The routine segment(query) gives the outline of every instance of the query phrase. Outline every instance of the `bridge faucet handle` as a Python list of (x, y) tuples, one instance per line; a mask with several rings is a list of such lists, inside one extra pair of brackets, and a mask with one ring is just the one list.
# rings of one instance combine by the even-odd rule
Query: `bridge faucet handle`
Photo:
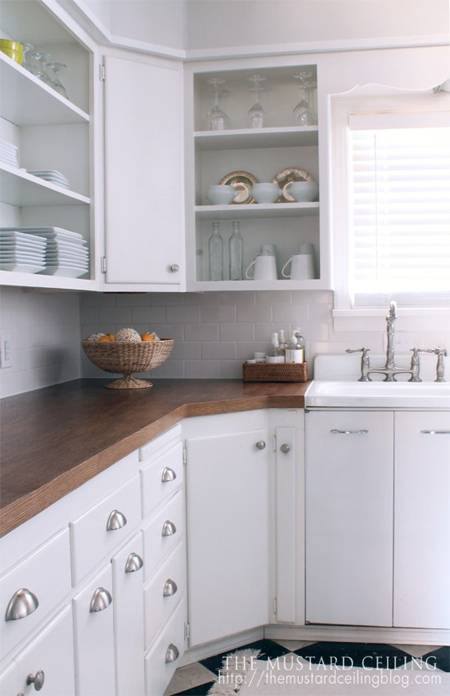
[(444, 375), (444, 359), (447, 355), (447, 350), (443, 347), (437, 347), (434, 351), (437, 356), (436, 373), (436, 377), (435, 382), (445, 382)]
[(362, 353), (362, 358), (366, 358), (367, 357), (367, 353), (372, 349), (363, 347), (359, 349), (346, 349), (346, 353), (350, 353), (348, 354), (360, 352)]
[(359, 349), (346, 349), (346, 353), (352, 354), (353, 353), (357, 353), (362, 352), (361, 361), (361, 376), (358, 380), (365, 382), (370, 381), (369, 376), (370, 360), (368, 354), (371, 349), (363, 347)]
[(410, 382), (420, 382), (422, 381), (419, 376), (420, 370), (420, 363), (419, 352), (425, 352), (418, 348), (415, 347), (409, 350), (414, 354), (411, 357), (411, 375)]

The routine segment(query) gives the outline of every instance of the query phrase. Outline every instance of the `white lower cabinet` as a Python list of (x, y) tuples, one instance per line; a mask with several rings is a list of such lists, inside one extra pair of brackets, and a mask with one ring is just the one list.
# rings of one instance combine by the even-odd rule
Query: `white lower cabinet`
[(73, 599), (75, 638), (76, 696), (110, 696), (115, 693), (114, 642), (114, 632), (112, 582), (112, 575), (111, 566), (109, 565), (92, 580)]
[(267, 413), (262, 411), (242, 414), (229, 414), (190, 419), (186, 423), (186, 439), (187, 461), (186, 469), (190, 645), (196, 645), (269, 623), (269, 529), (270, 525), (269, 486), (271, 445), (267, 424)]
[(185, 650), (185, 634), (186, 606), (185, 602), (181, 601), (145, 657), (145, 668), (146, 690), (147, 696), (162, 696), (180, 662)]
[(394, 622), (394, 626), (450, 628), (450, 413), (438, 412), (395, 413), (396, 442), (395, 447), (395, 469)]

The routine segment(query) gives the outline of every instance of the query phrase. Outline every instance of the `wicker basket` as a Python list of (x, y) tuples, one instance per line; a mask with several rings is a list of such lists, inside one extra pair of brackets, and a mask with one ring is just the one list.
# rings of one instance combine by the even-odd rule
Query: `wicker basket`
[(132, 373), (149, 371), (164, 363), (171, 353), (174, 343), (173, 339), (162, 339), (158, 341), (130, 342), (124, 341), (98, 342), (94, 341), (82, 341), (82, 346), (87, 356), (96, 366), (105, 371), (117, 374), (123, 373), (123, 378), (107, 384), (106, 387), (114, 389), (125, 389), (148, 388), (153, 385), (150, 381), (134, 377)]
[(283, 363), (279, 364), (273, 363), (243, 363), (243, 382), (306, 382), (308, 379), (308, 368), (307, 361), (303, 363)]

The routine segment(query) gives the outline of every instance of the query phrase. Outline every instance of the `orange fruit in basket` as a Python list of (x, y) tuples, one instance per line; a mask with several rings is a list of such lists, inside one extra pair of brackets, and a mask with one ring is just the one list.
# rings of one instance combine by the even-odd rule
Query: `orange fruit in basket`
[(102, 336), (101, 338), (100, 336), (99, 342), (110, 342), (111, 339), (107, 336)]
[(107, 337), (110, 341), (115, 341), (116, 339), (115, 334), (113, 333), (109, 333), (108, 332)]
[(154, 338), (152, 334), (148, 332), (141, 334), (141, 340), (144, 341), (154, 341)]

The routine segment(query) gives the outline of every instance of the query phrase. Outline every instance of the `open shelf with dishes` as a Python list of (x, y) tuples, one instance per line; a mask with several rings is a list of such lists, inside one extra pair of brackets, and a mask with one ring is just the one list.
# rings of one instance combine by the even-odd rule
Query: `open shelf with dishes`
[[(40, 2), (32, 0), (26, 3), (2, 3), (1, 30), (3, 39), (19, 42), (24, 46), (24, 56), (12, 57), (6, 52), (0, 52), (0, 79), (2, 86), (0, 113), (0, 281), (4, 285), (72, 289), (96, 288), (95, 233), (93, 206), (95, 184), (94, 171), (94, 139), (92, 118), (94, 94), (91, 81), (93, 45), (62, 9), (56, 8), (56, 17)], [(32, 264), (34, 242), (30, 237), (42, 235), (39, 229), (60, 230), (52, 247), (47, 245), (44, 257), (38, 256)], [(84, 248), (73, 250), (57, 240), (66, 232)], [(11, 231), (18, 231), (20, 235), (11, 235)]]
[[(192, 134), (187, 146), (187, 171), (194, 171), (196, 175), (187, 182), (186, 216), (188, 225), (188, 267), (192, 270), (187, 284), (189, 290), (317, 288), (325, 285), (321, 279), (320, 196), (314, 196), (307, 200), (296, 199), (290, 192), (293, 182), (319, 182), (319, 129), (317, 111), (317, 65), (283, 64), (282, 59), (273, 67), (265, 67), (265, 63), (254, 60), (251, 68), (248, 61), (234, 61), (230, 70), (225, 61), (216, 67), (211, 64), (192, 66), (186, 89), (192, 93)], [(248, 281), (245, 270), (267, 244), (276, 251), (277, 278)], [(239, 221), (243, 250), (243, 276), (241, 280), (230, 280), (228, 252), (234, 221)], [(291, 279), (282, 275), (281, 270), (292, 255), (300, 253), (300, 245), (313, 255), (313, 264), (309, 266), (308, 277)], [(211, 281), (209, 239), (217, 221), (223, 248), (223, 273), (220, 279)], [(257, 202), (252, 194), (253, 184), (262, 183), (277, 183), (279, 190), (274, 201)], [(229, 204), (214, 204), (208, 196), (210, 187), (219, 185), (232, 186), (236, 195)], [(305, 116), (294, 109), (305, 96), (305, 78), (308, 86), (307, 104), (310, 112)], [(252, 120), (256, 112), (259, 120)], [(302, 94), (298, 85), (302, 81)]]

